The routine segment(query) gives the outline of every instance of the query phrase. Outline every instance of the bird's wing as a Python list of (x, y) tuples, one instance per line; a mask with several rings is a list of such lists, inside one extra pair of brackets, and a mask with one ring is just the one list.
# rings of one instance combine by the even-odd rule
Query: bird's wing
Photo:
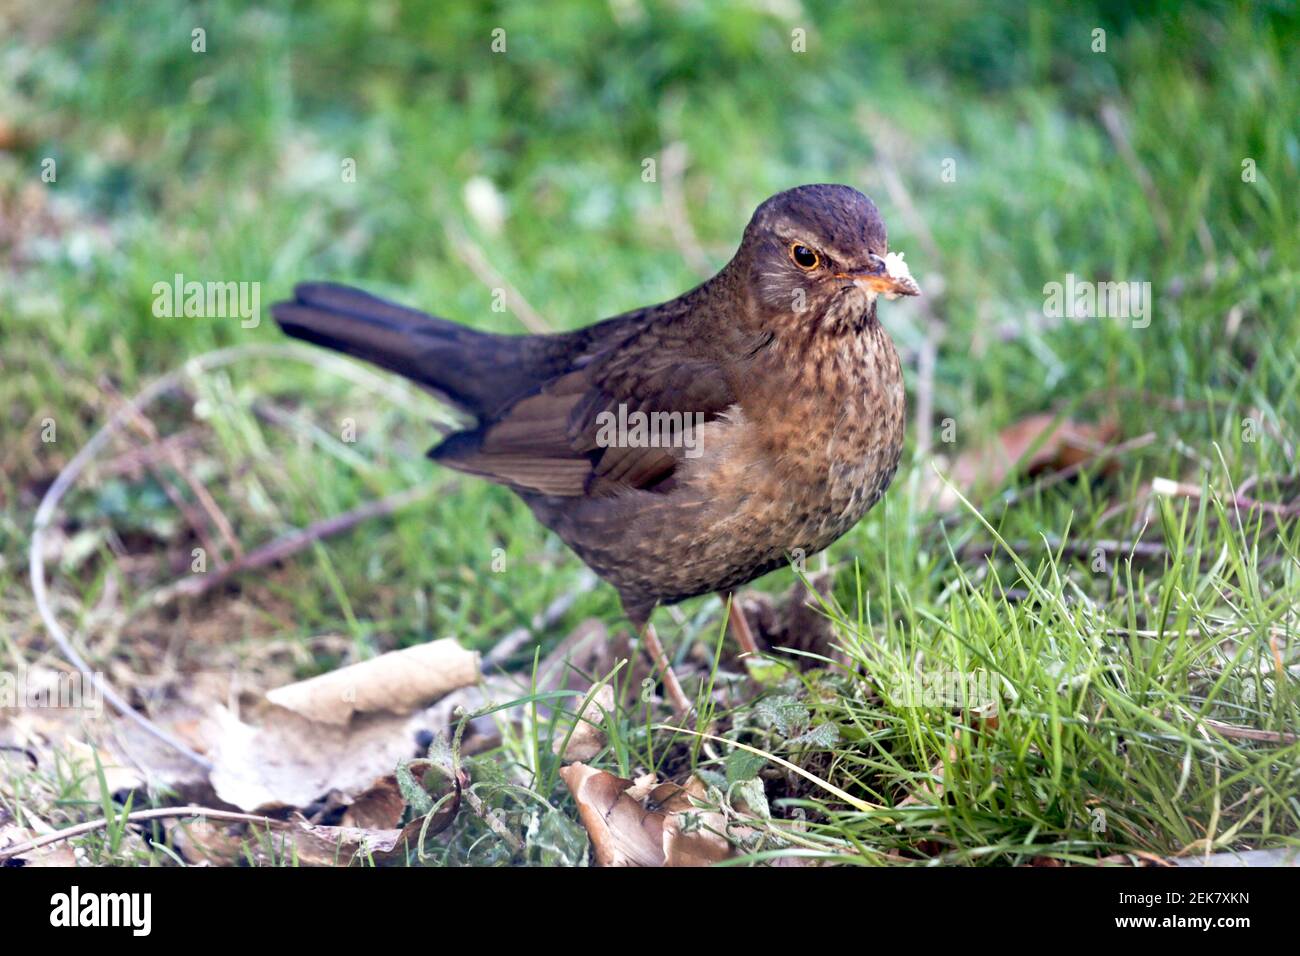
[[(609, 328), (619, 334), (603, 337), (571, 355), (555, 375), (478, 428), (453, 435), (429, 454), (441, 463), (524, 491), (564, 497), (606, 495), (623, 488), (664, 487), (695, 437), (684, 429), (716, 418), (736, 401), (720, 364), (702, 355), (678, 323), (629, 323)], [(638, 421), (650, 426), (639, 435), (627, 428), (619, 432), (620, 423), (635, 427)]]

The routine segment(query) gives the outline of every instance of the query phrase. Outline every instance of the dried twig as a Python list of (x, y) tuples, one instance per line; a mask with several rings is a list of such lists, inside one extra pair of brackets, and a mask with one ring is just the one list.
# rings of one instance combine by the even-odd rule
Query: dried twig
[(445, 490), (447, 486), (424, 485), (406, 489), (340, 514), (314, 522), (306, 527), (292, 531), (248, 553), (210, 574), (189, 576), (160, 589), (154, 596), (154, 604), (163, 604), (177, 597), (192, 597), (201, 595), (223, 583), (236, 574), (268, 566), (296, 554), (319, 540), (344, 532), (367, 520), (390, 514), (410, 504), (428, 497), (436, 491)]
[(189, 805), (189, 806), (156, 808), (131, 812), (124, 817), (102, 818), (69, 827), (17, 845), (0, 849), (0, 861), (8, 860), (47, 845), (77, 837), (107, 827), (110, 823), (133, 822), (157, 819), (197, 816), (233, 822), (264, 823), (275, 826), (282, 826), (285, 822), (261, 816)]
[[(1187, 716), (1197, 723), (1227, 738), (1290, 745), (1300, 742), (1300, 736), (1294, 733), (1273, 731), (1238, 726), (1206, 717), (1196, 718), (1188, 712)], [(1164, 716), (1168, 719), (1174, 719), (1177, 715), (1167, 711)]]
[(1091, 457), (1056, 471), (1025, 488), (1009, 492), (1000, 499), (1002, 504), (1009, 505), (1028, 495), (1040, 492), (1061, 482), (1076, 476), (1086, 468), (1151, 444), (1156, 440), (1155, 432), (1149, 432), (1112, 446), (1101, 448)]
[[(1300, 515), (1300, 503), (1283, 504), (1258, 500), (1238, 494), (1224, 499), (1227, 503), (1238, 509), (1249, 511), (1256, 509), (1269, 514), (1288, 517)], [(1154, 494), (1170, 497), (1183, 497), (1198, 500), (1203, 497), (1202, 488), (1198, 485), (1157, 477), (1152, 482), (1151, 488)]]
[[(218, 567), (226, 565), (224, 554), (210, 535), (209, 519), (213, 516), (211, 511), (205, 519), (204, 512), (187, 501), (175, 484), (164, 471), (156, 457), (144, 457), (143, 463), (172, 503), (183, 516), (207, 553), (211, 554)], [(163, 449), (156, 427), (139, 411), (130, 416), (133, 426), (150, 443), (149, 447)], [(176, 465), (180, 453), (166, 452), (166, 457), (193, 490), (196, 482), (187, 470)], [(114, 400), (114, 407), (121, 407), (123, 399), (111, 383), (105, 380), (102, 384), (102, 390)]]
[(683, 185), (683, 178), (688, 162), (688, 152), (685, 144), (679, 140), (666, 145), (661, 153), (660, 170), (662, 177), (662, 194), (664, 210), (675, 242), (685, 261), (696, 273), (706, 278), (714, 274), (714, 267), (698, 239), (689, 219)]
[[(1056, 536), (1045, 536), (1034, 541), (1024, 540), (1015, 540), (1008, 543), (1009, 547), (1018, 553), (1028, 550), (1040, 544), (1053, 551), (1059, 550), (1074, 556), (1089, 555), (1098, 550), (1111, 555), (1135, 557), (1150, 560), (1160, 559), (1172, 554), (1162, 543), (1107, 539), (1062, 541)], [(979, 557), (987, 557), (1002, 548), (994, 542), (970, 542), (958, 552), (963, 560)], [(1193, 553), (1189, 547), (1187, 554)]]
[(579, 597), (591, 591), (599, 581), (591, 571), (584, 571), (575, 585), (551, 602), (546, 608), (531, 619), (529, 627), (518, 628), (502, 637), (483, 658), (484, 672), (493, 667), (501, 667), (520, 648), (535, 639), (536, 635), (553, 626), (570, 610)]
[(139, 476), (142, 471), (160, 462), (170, 454), (169, 448), (180, 450), (196, 447), (201, 441), (199, 428), (192, 428), (165, 437), (156, 442), (145, 445), (129, 447), (117, 455), (96, 466), (95, 476)]
[(510, 830), (494, 811), (487, 807), (479, 796), (470, 788), (464, 788), (463, 794), (472, 811), (501, 839), (509, 846), (514, 853), (522, 852), (524, 846), (517, 836)]
[(1226, 737), (1231, 738), (1290, 745), (1300, 741), (1300, 735), (1293, 733), (1272, 731), (1243, 727), (1207, 718), (1201, 718), (1201, 723)]
[(444, 231), (451, 249), (469, 268), (482, 283), (490, 289), (501, 289), (506, 295), (506, 305), (528, 330), (536, 334), (548, 333), (553, 330), (546, 319), (532, 307), (520, 291), (495, 269), (487, 255), (451, 217), (444, 217)]

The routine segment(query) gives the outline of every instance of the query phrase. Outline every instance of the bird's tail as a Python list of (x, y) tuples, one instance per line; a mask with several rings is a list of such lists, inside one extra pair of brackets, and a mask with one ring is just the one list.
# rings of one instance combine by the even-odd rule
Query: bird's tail
[(509, 388), (508, 371), (515, 358), (512, 338), (479, 332), (420, 311), (400, 306), (351, 287), (326, 283), (306, 283), (295, 286), (294, 299), (273, 304), (271, 313), (284, 332), (293, 337), (351, 355), (397, 373), (435, 391), (475, 415), (490, 414), (503, 388)]

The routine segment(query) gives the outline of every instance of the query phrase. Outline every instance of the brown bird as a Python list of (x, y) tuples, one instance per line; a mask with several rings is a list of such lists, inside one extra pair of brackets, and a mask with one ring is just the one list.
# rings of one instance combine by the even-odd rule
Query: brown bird
[[(885, 227), (872, 200), (844, 185), (807, 185), (778, 194), (757, 207), (734, 257), (716, 276), (669, 302), (632, 311), (568, 333), (510, 336), (481, 332), (341, 286), (313, 283), (296, 286), (294, 301), (276, 303), (271, 312), (286, 334), (376, 363), (433, 390), (476, 419), (475, 427), (451, 434), (429, 456), (451, 468), (506, 485), (519, 495), (538, 518), (618, 591), (628, 618), (645, 637), (679, 711), (687, 705), (649, 623), (653, 608), (715, 591), (724, 595), (800, 555), (817, 553), (848, 531), (881, 496), (897, 469), (904, 436), (904, 387), (897, 351), (876, 317), (877, 297), (919, 294), (899, 256), (889, 255)], [(744, 649), (755, 650), (743, 617), (733, 605), (731, 622)]]

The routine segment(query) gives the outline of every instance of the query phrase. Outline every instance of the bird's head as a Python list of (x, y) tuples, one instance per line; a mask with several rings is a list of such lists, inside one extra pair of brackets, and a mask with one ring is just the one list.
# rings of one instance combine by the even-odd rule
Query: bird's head
[(874, 203), (859, 191), (843, 185), (806, 185), (777, 194), (759, 206), (746, 229), (735, 263), (759, 314), (759, 320), (771, 329), (779, 323), (791, 328), (832, 333), (849, 333), (861, 330), (874, 321), (877, 296), (918, 295), (919, 289), (897, 255), (889, 256), (885, 226)]

